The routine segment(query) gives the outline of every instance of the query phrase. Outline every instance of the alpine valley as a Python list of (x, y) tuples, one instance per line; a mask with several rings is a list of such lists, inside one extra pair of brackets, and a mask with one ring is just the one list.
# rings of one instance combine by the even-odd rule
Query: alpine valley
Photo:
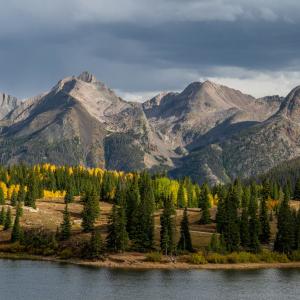
[(257, 99), (233, 89), (209, 81), (192, 83), (179, 93), (169, 92), (160, 94), (144, 103), (124, 101), (91, 74), (84, 72), (77, 77), (68, 77), (58, 82), (49, 92), (24, 100), (20, 100), (6, 94), (0, 94), (0, 164), (10, 165), (21, 162), (32, 164), (46, 162), (60, 164), (95, 166), (126, 171), (148, 169), (154, 172), (168, 171), (171, 176), (177, 177), (190, 176), (195, 180), (202, 182), (216, 183), (220, 182), (225, 183), (237, 177), (244, 178), (259, 175), (284, 162), (300, 156), (300, 86), (293, 89), (287, 97), (271, 96)]

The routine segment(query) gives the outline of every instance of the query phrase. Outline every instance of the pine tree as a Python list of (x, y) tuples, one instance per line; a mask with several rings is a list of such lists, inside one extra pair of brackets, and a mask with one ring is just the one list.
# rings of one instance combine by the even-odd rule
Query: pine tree
[(35, 200), (34, 195), (34, 191), (30, 190), (28, 190), (25, 197), (24, 205), (27, 206), (34, 208), (36, 208)]
[(0, 188), (0, 205), (4, 205), (5, 204), (5, 200), (4, 193), (2, 188)]
[(116, 252), (118, 251), (118, 245), (117, 241), (118, 237), (118, 212), (116, 204), (113, 204), (113, 206), (109, 217), (108, 228), (108, 234), (106, 240), (106, 248), (110, 250)]
[(177, 195), (177, 206), (178, 208), (182, 208), (186, 205), (185, 202), (186, 198), (185, 200), (185, 191), (184, 182), (181, 182), (179, 186), (178, 192)]
[(263, 197), (260, 202), (260, 210), (259, 214), (260, 226), (260, 237), (259, 235), (260, 242), (265, 244), (269, 243), (270, 237), (270, 228), (268, 212), (266, 201)]
[(137, 177), (135, 177), (126, 192), (126, 207), (127, 227), (127, 231), (129, 235), (130, 238), (133, 238), (135, 230), (134, 214), (135, 214), (138, 209), (141, 202), (139, 190)]
[(260, 248), (259, 237), (260, 227), (259, 220), (257, 214), (257, 208), (258, 210), (257, 203), (257, 193), (256, 186), (252, 184), (251, 190), (251, 194), (249, 206), (249, 247), (250, 251), (255, 253), (259, 252)]
[(91, 236), (91, 238), (89, 246), (89, 258), (92, 259), (101, 259), (103, 256), (104, 252), (102, 240), (101, 235), (99, 230), (93, 230)]
[(24, 202), (25, 202), (26, 194), (25, 188), (23, 184), (22, 186), (21, 184), (20, 189), (17, 196), (17, 200), (19, 203)]
[(11, 210), (12, 209), (8, 208), (6, 213), (4, 226), (4, 230), (6, 230), (10, 229), (12, 225), (12, 221)]
[[(277, 233), (274, 245), (274, 250), (280, 252), (287, 253), (287, 254), (291, 252), (294, 246), (294, 235), (293, 230), (294, 232), (293, 225), (292, 214), (291, 210), (289, 206), (289, 193), (287, 192), (279, 208), (278, 216), (277, 229)], [(287, 188), (286, 191), (288, 191)]]
[(242, 211), (240, 219), (240, 238), (241, 246), (245, 248), (247, 248), (247, 247), (249, 243), (249, 219), (248, 208), (250, 200), (250, 189), (247, 187), (245, 187), (243, 191), (242, 200), (241, 202), (242, 206)]
[(155, 207), (155, 202), (152, 184), (151, 179), (148, 173), (144, 172), (140, 176), (139, 188), (140, 187), (141, 202), (138, 208), (134, 213), (133, 217), (135, 229), (133, 233), (133, 245), (135, 249), (141, 251), (145, 251), (153, 248), (154, 236), (154, 217), (153, 215)]
[(20, 225), (20, 218), (19, 213), (18, 215), (17, 213), (15, 218), (13, 227), (11, 235), (11, 242), (15, 242), (20, 240), (22, 233), (22, 231)]
[(63, 221), (60, 226), (60, 236), (61, 240), (68, 240), (70, 238), (71, 234), (71, 229), (70, 214), (68, 210), (68, 206), (66, 203), (65, 208), (63, 214)]
[(296, 250), (299, 250), (300, 248), (300, 210), (298, 210), (295, 223), (295, 240), (294, 245)]
[(71, 203), (74, 202), (74, 191), (72, 187), (69, 187), (66, 192), (64, 199), (65, 204)]
[(22, 202), (18, 202), (17, 205), (16, 210), (16, 214), (17, 214), (21, 217), (23, 214), (23, 209)]
[(17, 198), (17, 192), (14, 190), (12, 193), (10, 202), (11, 204), (11, 206), (16, 206), (18, 201)]
[(298, 178), (296, 182), (294, 194), (294, 199), (296, 200), (300, 200), (300, 178)]
[(1, 210), (0, 217), (0, 225), (4, 225), (5, 223), (5, 210), (3, 205)]
[(99, 215), (100, 211), (99, 204), (99, 200), (96, 192), (94, 188), (93, 189), (86, 191), (86, 192), (84, 200), (84, 206), (82, 214), (82, 227), (84, 232), (91, 232), (94, 228), (94, 224), (96, 219)]
[(120, 206), (118, 209), (118, 218), (117, 223), (118, 228), (117, 241), (117, 250), (121, 252), (124, 252), (128, 247), (128, 240), (129, 242), (128, 234), (126, 229), (126, 225), (127, 225), (125, 209), (124, 210), (123, 206)]
[(226, 189), (222, 186), (221, 185), (218, 189), (217, 193), (219, 197), (219, 200), (217, 204), (216, 221), (216, 225), (217, 231), (218, 233), (222, 233), (224, 231), (225, 225), (226, 212), (225, 209)]
[(164, 208), (163, 212), (160, 217), (160, 223), (161, 227), (160, 234), (160, 245), (162, 252), (166, 255), (173, 252), (174, 248), (174, 239), (175, 227), (174, 220), (175, 210), (174, 210), (172, 201), (170, 197), (168, 197), (165, 201)]
[(240, 238), (241, 246), (245, 248), (247, 248), (247, 247), (249, 243), (249, 218), (248, 211), (247, 207), (243, 207), (240, 219)]
[(199, 223), (202, 224), (209, 224), (210, 222), (210, 218), (209, 205), (210, 207), (209, 200), (209, 189), (207, 184), (203, 184), (201, 190), (201, 192), (199, 202), (199, 206), (201, 209), (201, 217)]
[(189, 229), (189, 223), (188, 219), (187, 206), (184, 210), (183, 217), (181, 221), (180, 234), (180, 239), (178, 243), (177, 247), (179, 250), (192, 252), (193, 250), (191, 237)]
[(222, 233), (223, 235), (226, 248), (229, 252), (236, 251), (239, 249), (240, 242), (239, 225), (238, 211), (237, 211), (240, 201), (238, 192), (232, 185), (229, 189), (224, 205), (224, 210), (225, 214), (223, 227), (224, 226)]

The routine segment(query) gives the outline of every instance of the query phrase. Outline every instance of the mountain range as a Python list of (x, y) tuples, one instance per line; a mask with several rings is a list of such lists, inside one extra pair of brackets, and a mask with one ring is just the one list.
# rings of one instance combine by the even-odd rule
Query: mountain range
[(207, 181), (211, 183), (225, 183), (237, 177), (245, 178), (264, 173), (282, 162), (300, 157), (300, 86), (295, 88), (285, 97), (269, 96), (258, 99), (234, 89), (208, 81), (191, 83), (181, 92), (162, 93), (142, 103), (125, 101), (87, 71), (77, 76), (68, 77), (59, 81), (49, 92), (24, 100), (19, 100), (15, 97), (0, 93), (0, 163), (7, 165), (22, 162), (33, 164), (47, 162), (58, 164), (80, 164), (127, 171), (148, 169), (154, 172), (168, 171), (171, 176), (178, 177), (189, 176), (200, 182)]

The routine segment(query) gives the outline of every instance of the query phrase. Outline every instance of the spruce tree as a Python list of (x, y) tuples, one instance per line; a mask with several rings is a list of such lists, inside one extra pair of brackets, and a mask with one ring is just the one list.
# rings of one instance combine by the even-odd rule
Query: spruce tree
[(4, 225), (5, 223), (5, 210), (3, 205), (1, 210), (0, 217), (0, 225)]
[(12, 224), (12, 219), (10, 206), (7, 210), (5, 218), (4, 229), (5, 230), (7, 230), (11, 228)]
[(185, 196), (185, 191), (184, 182), (180, 182), (180, 183), (177, 195), (177, 206), (178, 208), (182, 208), (186, 205), (185, 202), (186, 201)]
[(118, 235), (118, 212), (116, 204), (113, 204), (113, 206), (109, 217), (108, 226), (108, 233), (106, 239), (106, 245), (107, 249), (111, 251), (116, 252), (118, 251), (118, 241), (117, 243)]
[(86, 191), (84, 201), (84, 206), (82, 214), (82, 227), (84, 232), (91, 232), (94, 228), (94, 224), (96, 219), (99, 215), (100, 212), (99, 201), (97, 194), (94, 188), (90, 189), (91, 190)]
[(298, 210), (295, 223), (295, 240), (294, 245), (296, 250), (299, 250), (300, 248), (300, 210)]
[(249, 243), (249, 220), (248, 209), (247, 207), (243, 207), (240, 219), (240, 239), (241, 245), (243, 248), (247, 248)]
[(25, 188), (24, 185), (21, 185), (19, 191), (17, 195), (17, 200), (19, 203), (24, 202), (25, 202), (26, 194)]
[(117, 225), (118, 229), (117, 240), (117, 247), (118, 251), (123, 252), (128, 248), (128, 240), (129, 242), (128, 234), (126, 228), (127, 223), (126, 219), (126, 215), (125, 210), (123, 206), (120, 206), (118, 209), (118, 216)]
[(28, 190), (25, 197), (24, 205), (27, 206), (34, 208), (36, 208), (35, 200), (37, 200), (34, 197), (34, 193), (36, 193), (32, 190)]
[(224, 226), (222, 233), (223, 235), (226, 248), (229, 252), (236, 251), (239, 249), (240, 242), (239, 223), (238, 213), (237, 209), (240, 202), (239, 198), (239, 194), (237, 190), (231, 185), (227, 194), (224, 205), (224, 210), (225, 214), (223, 227)]
[(300, 200), (300, 178), (298, 178), (296, 182), (294, 193), (294, 199), (296, 200)]
[(92, 232), (90, 241), (89, 246), (89, 258), (92, 259), (101, 259), (103, 256), (104, 252), (102, 240), (101, 235), (99, 230), (93, 230)]
[(138, 179), (136, 175), (135, 177), (131, 183), (129, 188), (126, 191), (126, 207), (127, 227), (127, 231), (131, 240), (134, 236), (135, 228), (134, 216), (139, 207), (139, 206), (141, 202), (138, 184)]
[(71, 229), (70, 214), (68, 210), (68, 206), (66, 203), (65, 208), (63, 214), (63, 221), (60, 226), (60, 236), (61, 240), (68, 240), (70, 238), (71, 234)]
[(74, 191), (72, 187), (69, 187), (66, 192), (64, 199), (64, 201), (66, 204), (74, 202)]
[(5, 200), (4, 193), (2, 188), (0, 188), (0, 205), (4, 205), (5, 204)]
[(174, 241), (175, 227), (174, 220), (175, 210), (174, 210), (172, 201), (170, 197), (169, 197), (167, 198), (166, 198), (163, 211), (160, 217), (160, 223), (161, 227), (160, 234), (160, 245), (162, 252), (166, 255), (173, 252), (174, 248)]
[(270, 237), (270, 228), (268, 211), (266, 203), (266, 199), (262, 198), (264, 199), (261, 199), (260, 204), (259, 218), (260, 222), (260, 234), (259, 238), (261, 243), (265, 244), (269, 243)]
[(141, 202), (138, 208), (134, 213), (133, 217), (135, 229), (133, 235), (133, 245), (135, 249), (141, 251), (145, 251), (153, 248), (154, 236), (154, 217), (153, 215), (155, 207), (155, 202), (152, 184), (150, 176), (147, 172), (143, 172), (140, 176), (140, 180), (139, 185), (140, 188)]
[(192, 252), (193, 250), (191, 237), (189, 229), (189, 223), (188, 219), (187, 206), (184, 210), (183, 217), (181, 221), (180, 232), (180, 239), (178, 243), (177, 247), (179, 250)]
[(20, 240), (22, 234), (20, 224), (20, 218), (19, 213), (18, 215), (17, 213), (15, 218), (13, 227), (11, 235), (11, 242), (15, 242)]
[(248, 209), (250, 198), (250, 191), (249, 187), (245, 187), (243, 191), (242, 199), (241, 203), (242, 207), (242, 211), (240, 219), (240, 238), (241, 246), (245, 248), (247, 248), (247, 247), (249, 243), (249, 218)]
[(16, 208), (16, 214), (17, 214), (21, 217), (23, 214), (23, 208), (22, 204), (23, 206), (22, 202), (18, 202)]
[(217, 193), (219, 197), (218, 203), (217, 203), (216, 222), (217, 233), (222, 233), (224, 230), (225, 226), (225, 222), (226, 214), (225, 207), (226, 191), (224, 187), (222, 186), (220, 186)]
[(278, 216), (277, 229), (276, 240), (275, 238), (274, 249), (276, 251), (281, 252), (289, 254), (292, 250), (294, 246), (294, 233), (292, 213), (290, 208), (289, 205), (289, 193), (287, 192), (279, 208)]
[(256, 186), (252, 184), (251, 190), (251, 194), (249, 206), (249, 247), (250, 251), (255, 253), (259, 252), (260, 248), (259, 238), (260, 226), (258, 217), (257, 212), (258, 208), (257, 201), (257, 193)]
[(17, 196), (18, 198), (17, 193), (15, 190), (12, 192), (10, 203), (11, 203), (11, 206), (16, 206), (18, 201)]
[(201, 215), (199, 223), (202, 224), (209, 224), (210, 222), (210, 217), (209, 206), (210, 208), (209, 199), (209, 189), (207, 184), (203, 184), (201, 190), (201, 192), (199, 202), (199, 206), (201, 209)]

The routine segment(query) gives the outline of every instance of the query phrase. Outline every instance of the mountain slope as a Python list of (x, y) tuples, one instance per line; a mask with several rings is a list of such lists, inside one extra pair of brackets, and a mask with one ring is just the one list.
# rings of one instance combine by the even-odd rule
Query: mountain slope
[(208, 180), (215, 181), (214, 174), (219, 180), (227, 182), (229, 178), (243, 177), (244, 178), (254, 176), (265, 172), (284, 161), (292, 159), (300, 155), (300, 121), (300, 113), (299, 109), (300, 97), (300, 88), (297, 87), (285, 98), (277, 112), (265, 121), (256, 124), (237, 132), (229, 138), (219, 143), (209, 145), (195, 150), (182, 160), (182, 165), (173, 171), (173, 175), (185, 174), (187, 170), (195, 170), (191, 175), (195, 178), (201, 174)]
[(48, 92), (24, 101), (18, 101), (14, 98), (0, 95), (3, 100), (0, 109), (1, 126), (0, 141), (0, 164), (11, 164), (21, 161), (29, 163), (50, 162), (57, 164), (83, 164), (89, 166), (98, 166), (126, 171), (148, 169), (155, 171), (167, 170), (175, 177), (190, 176), (196, 181), (227, 182), (236, 177), (247, 177), (263, 173), (285, 160), (294, 158), (300, 155), (300, 87), (296, 88), (285, 98), (272, 96), (256, 99), (239, 91), (209, 81), (192, 83), (179, 93), (169, 92), (160, 94), (142, 104), (123, 100), (90, 73), (84, 72), (77, 77), (73, 76), (62, 79)]

